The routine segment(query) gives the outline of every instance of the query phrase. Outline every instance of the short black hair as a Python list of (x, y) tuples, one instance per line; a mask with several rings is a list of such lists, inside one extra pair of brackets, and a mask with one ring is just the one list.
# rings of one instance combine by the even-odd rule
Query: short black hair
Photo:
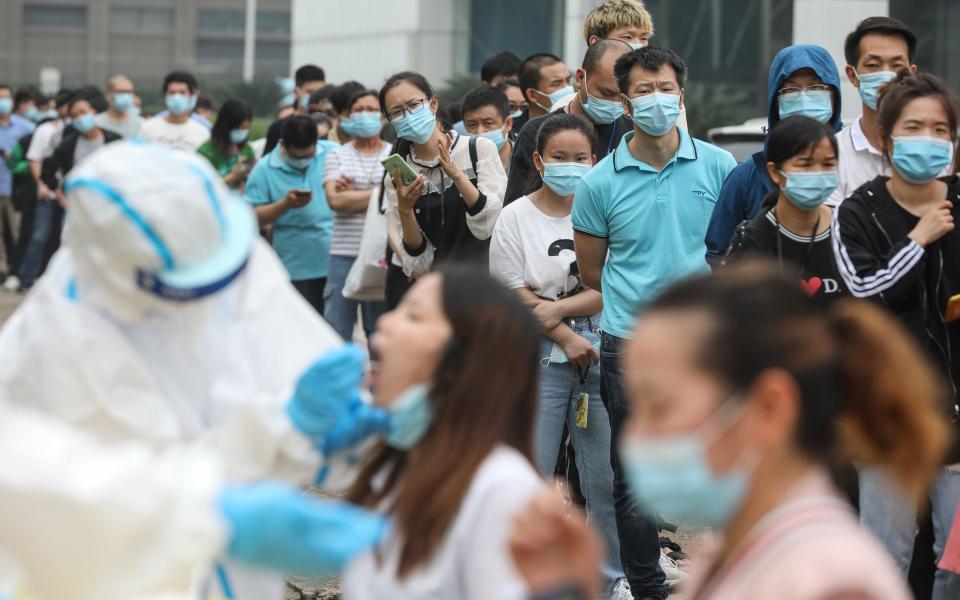
[(355, 94), (366, 91), (366, 87), (362, 84), (356, 81), (349, 81), (337, 86), (331, 97), (333, 107), (337, 114), (341, 114), (349, 108), (350, 101)]
[(281, 130), (281, 139), (284, 147), (289, 148), (307, 148), (316, 145), (318, 136), (316, 124), (310, 117), (297, 115), (287, 118), (283, 123)]
[(25, 86), (16, 91), (14, 95), (14, 111), (23, 104), (32, 101), (36, 103), (38, 95), (38, 91), (33, 86)]
[(474, 111), (487, 106), (493, 106), (497, 111), (501, 118), (506, 119), (510, 114), (509, 102), (504, 92), (497, 87), (487, 85), (483, 85), (472, 90), (465, 95), (461, 103), (460, 109), (461, 115), (465, 115), (468, 111)]
[(844, 46), (844, 53), (847, 64), (856, 67), (860, 57), (860, 43), (866, 35), (899, 36), (905, 41), (908, 49), (908, 60), (912, 63), (916, 53), (918, 40), (916, 34), (908, 28), (906, 24), (899, 20), (887, 17), (869, 17), (859, 23), (856, 29), (847, 36)]
[[(357, 92), (352, 95), (348, 101), (346, 105), (345, 111), (351, 111), (356, 102), (365, 97), (371, 96), (378, 101), (378, 91), (370, 89), (365, 89)], [(379, 107), (379, 101), (378, 104)]]
[(163, 81), (162, 91), (165, 95), (168, 87), (172, 83), (181, 83), (186, 84), (191, 94), (197, 91), (198, 85), (196, 78), (191, 73), (184, 71), (174, 71), (167, 74)]
[(61, 88), (56, 94), (54, 98), (56, 107), (59, 108), (67, 105), (75, 94), (75, 90), (67, 88)]
[(610, 52), (618, 52), (622, 55), (631, 52), (631, 47), (627, 43), (621, 40), (609, 39), (601, 39), (589, 47), (585, 53), (581, 68), (588, 74), (593, 73), (598, 67), (601, 60)]
[(541, 78), (541, 71), (544, 67), (551, 66), (555, 64), (562, 63), (561, 59), (555, 55), (547, 53), (539, 53), (527, 57), (521, 64), (518, 71), (518, 80), (521, 91), (526, 98), (526, 91), (531, 88), (535, 89), (539, 86)]
[(495, 87), (505, 92), (507, 88), (512, 87), (520, 87), (518, 80), (514, 78), (507, 78), (500, 81)]
[(331, 85), (326, 85), (322, 88), (314, 92), (309, 96), (308, 105), (317, 104), (324, 100), (332, 100), (332, 96), (338, 87)]
[(685, 84), (687, 73), (687, 68), (681, 57), (671, 49), (659, 47), (650, 46), (634, 50), (620, 57), (614, 65), (614, 74), (618, 87), (622, 93), (626, 94), (629, 88), (629, 78), (633, 69), (638, 67), (645, 71), (652, 72), (657, 72), (665, 65), (669, 65), (675, 72), (678, 85), (682, 89)]
[(93, 85), (86, 85), (76, 90), (75, 98), (88, 101), (97, 113), (104, 112), (109, 108), (109, 104), (101, 89)]
[(484, 61), (481, 68), (481, 81), (487, 83), (491, 82), (496, 76), (508, 77), (512, 77), (516, 76), (521, 65), (521, 59), (513, 53), (504, 51), (498, 53)]
[(210, 96), (206, 95), (199, 95), (197, 98), (197, 108), (204, 108), (215, 112), (215, 108), (213, 100)]
[(295, 86), (300, 87), (307, 83), (318, 81), (325, 82), (325, 73), (323, 69), (316, 65), (308, 64), (298, 68), (295, 73)]

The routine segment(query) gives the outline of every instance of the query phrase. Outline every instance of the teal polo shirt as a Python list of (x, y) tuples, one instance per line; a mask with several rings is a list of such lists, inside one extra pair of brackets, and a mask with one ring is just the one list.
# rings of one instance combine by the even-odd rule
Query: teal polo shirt
[(333, 225), (333, 213), (328, 204), (323, 185), (325, 160), (332, 149), (338, 147), (336, 143), (320, 139), (317, 144), (316, 156), (304, 172), (293, 169), (283, 160), (279, 144), (266, 158), (258, 162), (249, 176), (244, 193), (247, 200), (255, 206), (269, 204), (282, 199), (290, 189), (297, 188), (311, 189), (313, 193), (311, 201), (304, 207), (288, 210), (273, 223), (273, 247), (286, 268), (292, 281), (322, 278), (327, 276), (330, 247)]
[(681, 139), (677, 153), (660, 172), (633, 157), (627, 145), (636, 132), (625, 135), (614, 152), (598, 163), (582, 180), (576, 192), (572, 214), (573, 227), (577, 231), (607, 240), (609, 253), (602, 272), (603, 313), (601, 319), (601, 330), (618, 337), (630, 338), (636, 315), (665, 288), (679, 279), (709, 270), (705, 258), (705, 233), (724, 180), (737, 164), (730, 152), (691, 137), (684, 129), (678, 128)]

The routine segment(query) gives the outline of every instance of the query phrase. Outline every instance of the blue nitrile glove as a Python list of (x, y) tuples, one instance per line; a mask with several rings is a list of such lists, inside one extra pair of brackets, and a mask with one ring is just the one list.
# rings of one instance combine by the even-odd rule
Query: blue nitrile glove
[(327, 455), (352, 448), (369, 437), (374, 435), (385, 434), (389, 428), (389, 414), (386, 409), (365, 403), (358, 396), (351, 400), (347, 411), (327, 434), (322, 445), (318, 448), (323, 454)]
[(347, 562), (359, 553), (376, 545), (387, 531), (387, 522), (381, 515), (344, 503), (311, 498), (291, 487), (278, 483), (267, 482), (226, 488), (218, 499), (221, 512), (230, 525), (231, 535), (228, 547), (229, 556), (239, 561), (288, 574), (316, 577), (328, 576), (342, 569)]
[(341, 420), (354, 400), (359, 400), (359, 387), (364, 375), (365, 353), (353, 344), (348, 344), (329, 351), (306, 370), (298, 380), (294, 393), (287, 407), (287, 412), (295, 426), (302, 432), (316, 442), (323, 437)]

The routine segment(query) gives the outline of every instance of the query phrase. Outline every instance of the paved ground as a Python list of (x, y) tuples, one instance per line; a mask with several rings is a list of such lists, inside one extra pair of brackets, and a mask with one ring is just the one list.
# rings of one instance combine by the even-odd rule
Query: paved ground
[(18, 294), (6, 292), (0, 292), (0, 323), (5, 322), (19, 304), (23, 297)]

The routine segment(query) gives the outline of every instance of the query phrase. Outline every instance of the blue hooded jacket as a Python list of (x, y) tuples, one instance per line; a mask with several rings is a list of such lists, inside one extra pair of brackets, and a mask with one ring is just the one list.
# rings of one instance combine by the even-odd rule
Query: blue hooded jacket
[[(723, 185), (706, 233), (707, 261), (714, 265), (725, 254), (737, 226), (743, 221), (753, 218), (759, 211), (763, 200), (774, 186), (766, 170), (766, 147), (737, 166), (729, 175)], [(830, 123), (838, 133), (841, 129), (840, 77), (832, 58), (824, 48), (814, 45), (793, 45), (782, 49), (774, 58), (771, 64), (768, 80), (768, 133), (780, 119), (777, 92), (794, 72), (806, 68), (811, 68), (823, 82), (833, 88), (835, 99), (835, 108)]]

